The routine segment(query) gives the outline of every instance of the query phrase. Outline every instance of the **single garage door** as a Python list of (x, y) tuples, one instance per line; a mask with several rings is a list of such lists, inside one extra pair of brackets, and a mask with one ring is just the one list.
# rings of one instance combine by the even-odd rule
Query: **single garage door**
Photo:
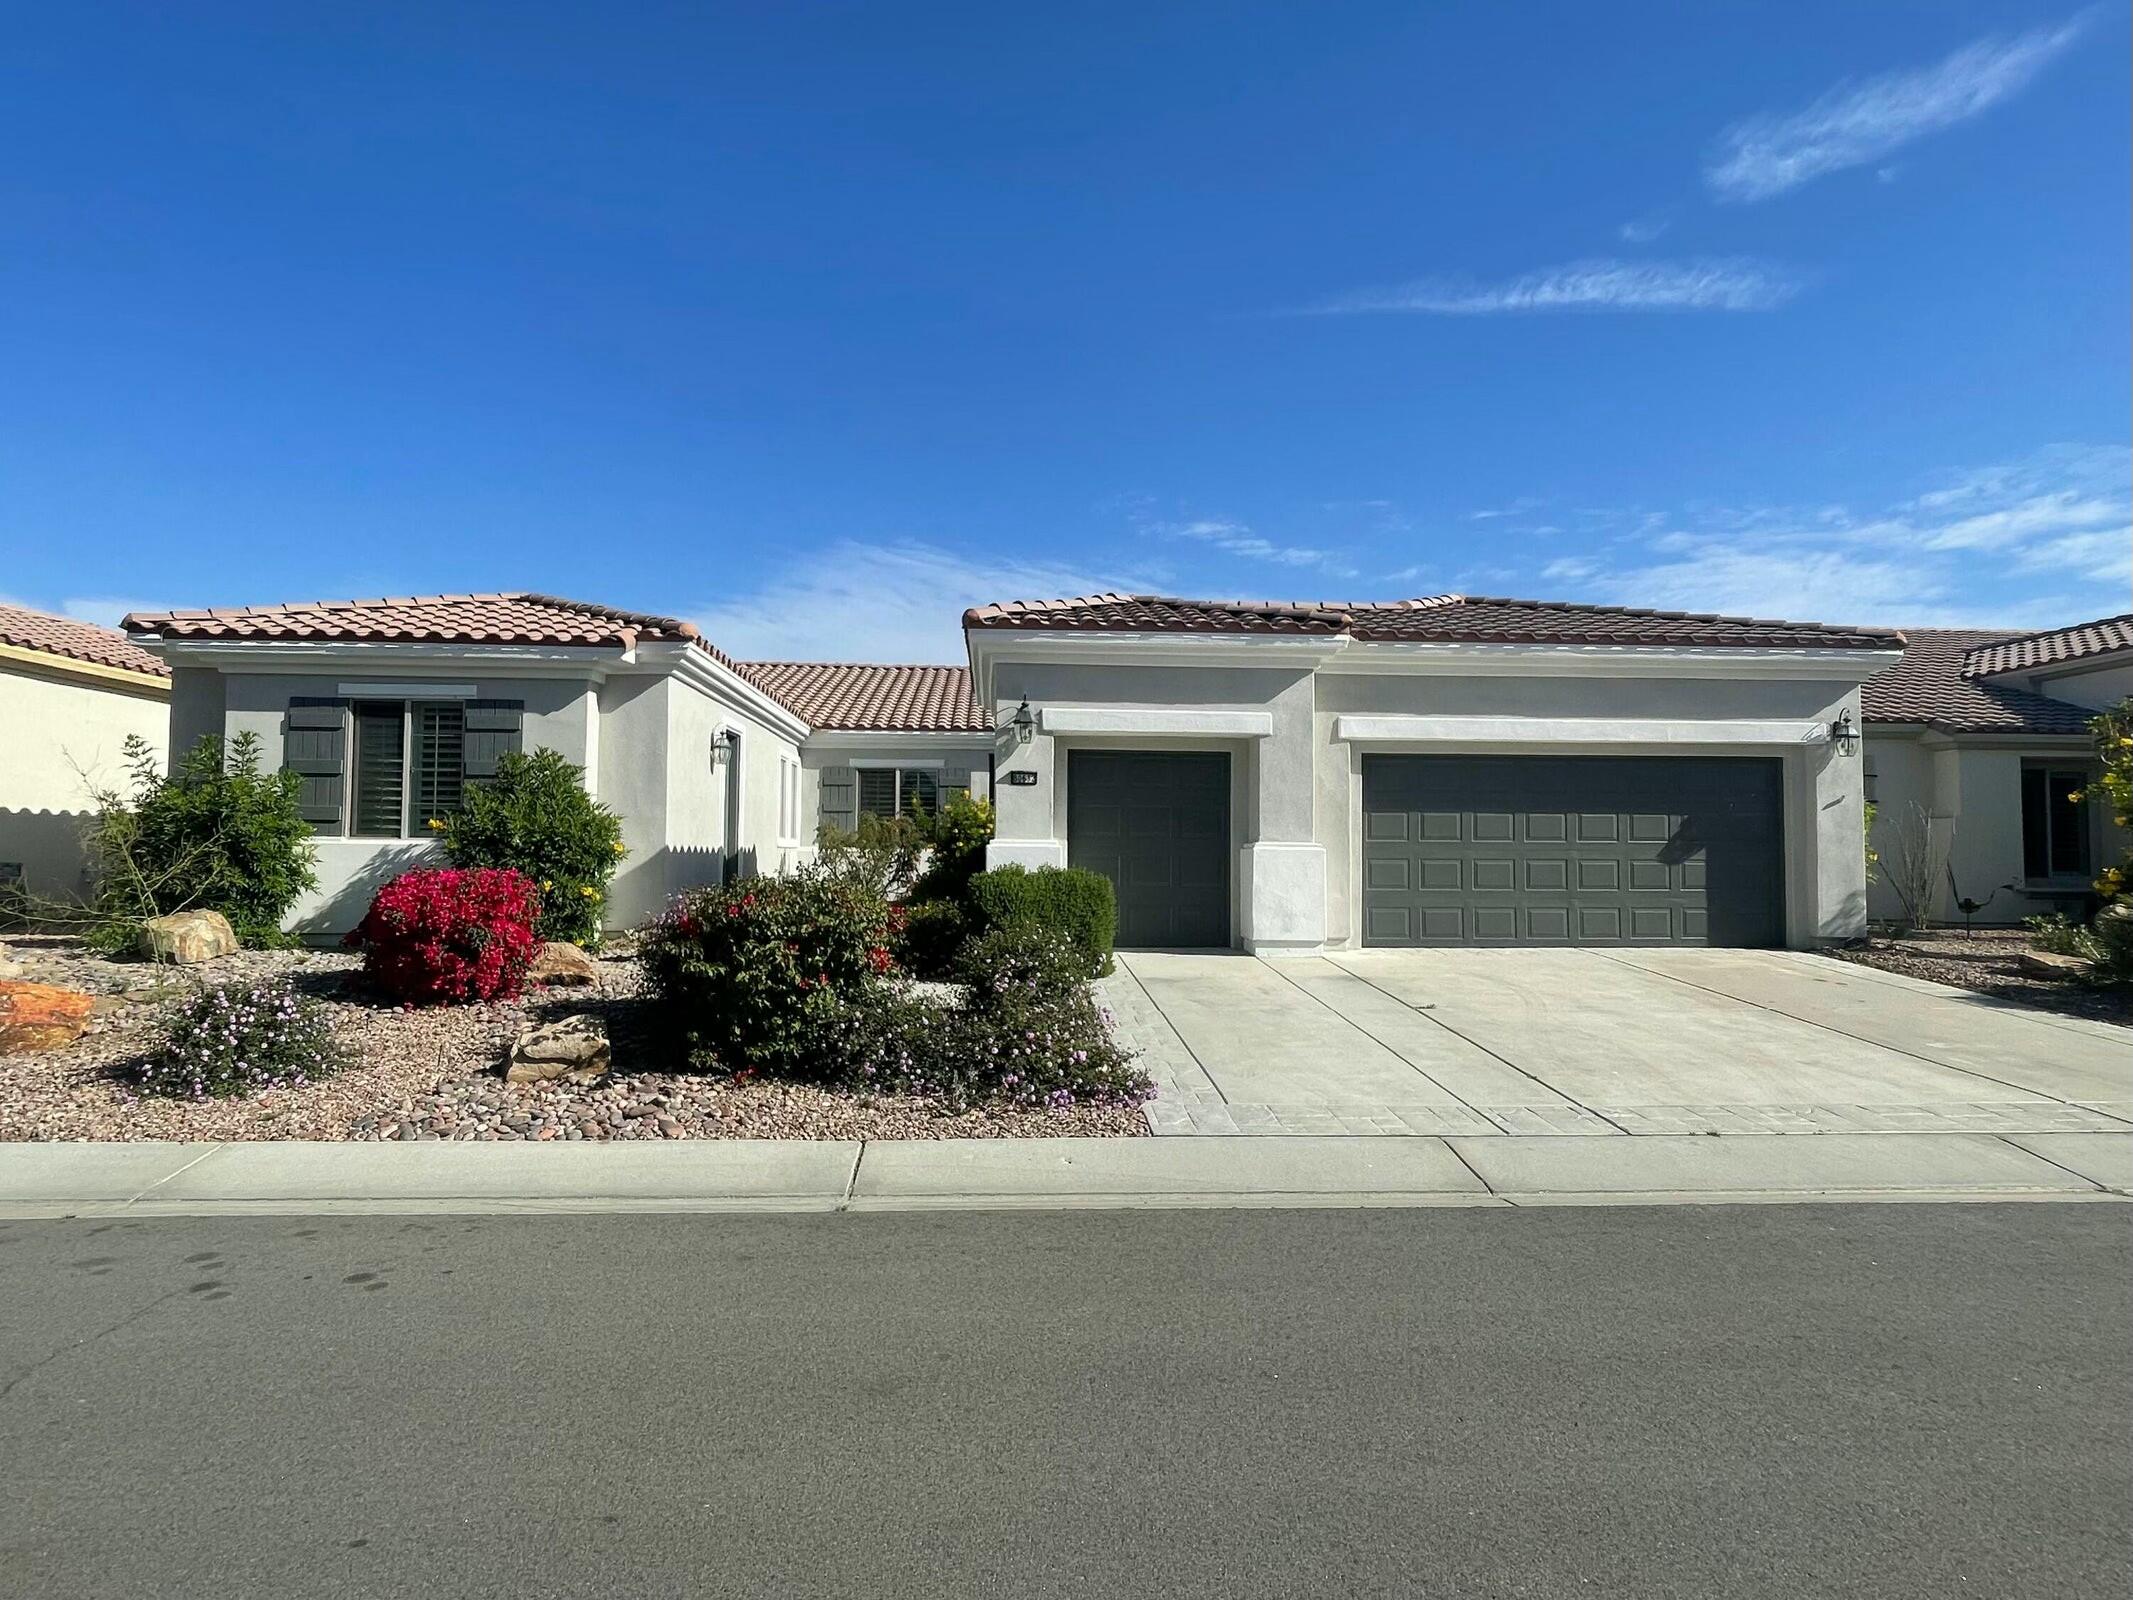
[(1780, 762), (1759, 758), (1494, 757), (1385, 755), (1364, 757), (1364, 943), (1379, 946), (1680, 944), (1772, 947), (1783, 943), (1783, 855)]
[(1223, 753), (1122, 752), (1069, 751), (1068, 863), (1110, 877), (1117, 895), (1117, 943), (1124, 948), (1226, 947), (1230, 942), (1229, 893), (1229, 757)]

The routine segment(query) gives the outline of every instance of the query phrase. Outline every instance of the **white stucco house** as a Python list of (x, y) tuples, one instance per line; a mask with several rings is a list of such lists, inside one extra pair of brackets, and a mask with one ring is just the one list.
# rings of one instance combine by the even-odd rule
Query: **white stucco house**
[(294, 929), (326, 937), (356, 925), (378, 885), (412, 866), (438, 862), (427, 820), (446, 811), (508, 751), (553, 748), (583, 769), (589, 791), (619, 814), (628, 854), (616, 877), (608, 912), (618, 927), (643, 921), (679, 890), (730, 875), (781, 871), (810, 855), (820, 821), (852, 822), (861, 809), (895, 808), (957, 788), (988, 792), (992, 738), (967, 694), (967, 676), (957, 668), (734, 662), (682, 620), (536, 594), (503, 593), (320, 602), (128, 616), (129, 637), (171, 672), (171, 747), (186, 749), (202, 735), (255, 734), (266, 763), (303, 774), (305, 813), (317, 831), (319, 891), (296, 907)]
[(171, 683), (168, 667), (118, 632), (73, 619), (0, 604), (0, 884), (18, 883), (39, 898), (76, 899), (89, 887), (80, 836), (94, 812), (91, 790), (96, 786), (124, 787), (122, 748), (128, 735), (139, 736), (159, 755), (166, 751)]
[[(2098, 772), (2089, 719), (2133, 695), (2133, 613), (2041, 632), (1906, 629), (1909, 646), (1900, 663), (1868, 681), (1863, 693), (1868, 794), (1877, 807), (1877, 846), (1890, 869), (1908, 833), (1923, 840), (1938, 871), (1936, 919), (1959, 920), (1958, 896), (1985, 903), (1976, 922), (1999, 925), (2055, 909), (2076, 915), (2091, 896), (2091, 879), (2126, 847), (2104, 807), (2071, 800)], [(1875, 917), (1896, 915), (1898, 903), (1886, 869), (1869, 902)]]
[[(963, 616), (968, 667), (733, 661), (682, 620), (541, 595), (503, 592), (135, 615), (129, 635), (172, 672), (171, 743), (252, 731), (270, 761), (303, 773), (307, 812), (319, 832), (321, 892), (298, 909), (299, 930), (325, 936), (354, 925), (379, 882), (435, 855), (425, 822), (486, 776), (503, 750), (554, 747), (583, 768), (591, 791), (621, 814), (628, 851), (610, 907), (618, 926), (641, 921), (677, 890), (729, 874), (783, 871), (810, 855), (819, 824), (932, 805), (957, 788), (994, 798), (993, 864), (1089, 866), (1114, 881), (1123, 946), (1233, 947), (1276, 955), (1390, 944), (1701, 944), (1804, 947), (1861, 933), (1872, 906), (1862, 848), (1865, 802), (1925, 794), (1954, 825), (1958, 882), (1981, 861), (2023, 859), (2027, 773), (2080, 764), (2085, 710), (2123, 693), (2122, 630), (2059, 644), (1977, 636), (2004, 655), (1955, 656), (1944, 635), (1864, 628), (1459, 596), (1371, 603), (1210, 601), (1113, 594), (977, 606)], [(1919, 698), (1929, 684), (2053, 722), (1972, 731)]]

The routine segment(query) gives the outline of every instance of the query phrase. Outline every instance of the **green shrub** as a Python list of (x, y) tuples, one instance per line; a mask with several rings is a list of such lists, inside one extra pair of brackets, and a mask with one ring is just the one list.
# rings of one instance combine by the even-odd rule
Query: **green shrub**
[(968, 900), (973, 929), (981, 933), (997, 928), (1034, 925), (1055, 930), (1083, 952), (1087, 963), (1086, 977), (1110, 971), (1116, 920), (1115, 894), (1108, 878), (1086, 869), (1045, 867), (1032, 872), (1016, 864), (978, 873), (970, 880)]
[(651, 926), (643, 951), (657, 1014), (676, 1036), (691, 1065), (703, 1070), (750, 1068), (803, 1079), (835, 1078), (842, 1070), (828, 1025), (854, 1006), (862, 1008), (887, 990), (881, 979), (891, 966), (889, 906), (878, 894), (836, 870), (816, 865), (786, 876), (761, 878), (683, 893)]
[(2089, 929), (2071, 920), (2062, 913), (2055, 912), (2024, 919), (2024, 925), (2038, 949), (2050, 953), (2074, 956), (2093, 961), (2101, 959), (2103, 953), (2100, 941)]
[(136, 1082), (144, 1092), (169, 1097), (199, 1099), (305, 1086), (336, 1070), (344, 1059), (325, 1010), (317, 1001), (298, 994), (285, 976), (258, 982), (237, 982), (203, 987), (173, 1005), (165, 1021), (165, 1037), (155, 1053), (133, 1069)]
[(902, 925), (892, 944), (899, 965), (913, 978), (936, 980), (948, 976), (968, 933), (968, 918), (960, 902), (942, 898), (893, 909), (901, 915)]
[(989, 801), (958, 792), (950, 797), (930, 821), (929, 830), (931, 853), (924, 870), (912, 886), (911, 898), (918, 902), (962, 898), (971, 879), (984, 868), (985, 852), (995, 833), (994, 808)]
[(453, 865), (465, 869), (509, 869), (523, 874), (540, 889), (539, 938), (594, 948), (599, 943), (609, 884), (624, 854), (619, 819), (585, 792), (582, 770), (553, 750), (543, 749), (530, 754), (508, 753), (499, 758), (494, 779), (467, 787), (461, 810), (449, 818), (427, 819)]
[(978, 997), (1016, 990), (1041, 998), (1052, 998), (1067, 993), (1087, 980), (1086, 952), (1056, 932), (1030, 923), (993, 929), (966, 943), (953, 965), (954, 977)]
[(280, 926), (301, 895), (315, 887), (313, 831), (299, 812), (300, 778), (293, 772), (261, 772), (257, 736), (244, 732), (227, 745), (207, 734), (180, 756), (167, 777), (148, 743), (130, 735), (123, 745), (131, 789), (98, 792), (98, 814), (84, 837), (97, 875), (92, 942), (106, 949), (128, 948), (141, 921), (191, 908), (220, 911), (247, 945), (287, 943)]
[(886, 818), (864, 813), (850, 831), (825, 822), (817, 829), (818, 862), (829, 871), (884, 899), (895, 895), (910, 887), (928, 844), (928, 830), (924, 819), (911, 815)]

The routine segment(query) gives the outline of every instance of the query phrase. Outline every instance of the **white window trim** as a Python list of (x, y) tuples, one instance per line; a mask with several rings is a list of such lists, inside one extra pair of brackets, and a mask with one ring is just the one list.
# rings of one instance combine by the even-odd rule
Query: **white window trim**
[(782, 847), (798, 846), (802, 811), (802, 768), (797, 759), (780, 755), (780, 786), (778, 844)]

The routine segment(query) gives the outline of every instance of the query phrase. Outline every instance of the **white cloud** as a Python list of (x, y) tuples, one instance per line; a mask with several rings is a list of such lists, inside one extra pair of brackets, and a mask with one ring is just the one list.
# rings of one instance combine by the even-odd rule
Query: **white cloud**
[(1017, 598), (1051, 598), (1146, 586), (1120, 574), (1104, 574), (1041, 560), (972, 557), (916, 541), (883, 546), (841, 540), (808, 556), (752, 591), (686, 611), (710, 643), (740, 659), (957, 663), (964, 657), (960, 615), (968, 606)]
[(1354, 576), (1353, 570), (1337, 552), (1321, 548), (1281, 544), (1257, 534), (1248, 525), (1225, 519), (1198, 519), (1180, 522), (1150, 520), (1136, 517), (1137, 526), (1145, 533), (1203, 543), (1227, 554), (1284, 567), (1319, 570), (1334, 576)]
[(1576, 581), (1591, 577), (1599, 571), (1598, 563), (1584, 558), (1564, 557), (1550, 562), (1541, 569), (1541, 576), (1546, 579), (1561, 581)]
[(1841, 84), (1798, 112), (1753, 116), (1724, 130), (1706, 161), (1705, 183), (1723, 201), (1757, 201), (1779, 195), (1827, 173), (1874, 163), (1910, 142), (1969, 119), (2022, 90), (2076, 39), (2085, 19), (2079, 16), (2056, 27), (2035, 29), (2013, 37), (1988, 36), (1958, 50), (1936, 64)]
[(1618, 238), (1633, 245), (1654, 242), (1671, 228), (1671, 218), (1662, 213), (1655, 213), (1625, 221), (1617, 229)]
[(1568, 311), (1768, 311), (1786, 304), (1804, 287), (1801, 278), (1784, 267), (1747, 258), (1714, 258), (1659, 262), (1631, 262), (1608, 259), (1586, 260), (1490, 283), (1438, 278), (1341, 295), (1310, 308), (1310, 314), (1331, 315), (1396, 312), (1441, 315), (1479, 315)]

